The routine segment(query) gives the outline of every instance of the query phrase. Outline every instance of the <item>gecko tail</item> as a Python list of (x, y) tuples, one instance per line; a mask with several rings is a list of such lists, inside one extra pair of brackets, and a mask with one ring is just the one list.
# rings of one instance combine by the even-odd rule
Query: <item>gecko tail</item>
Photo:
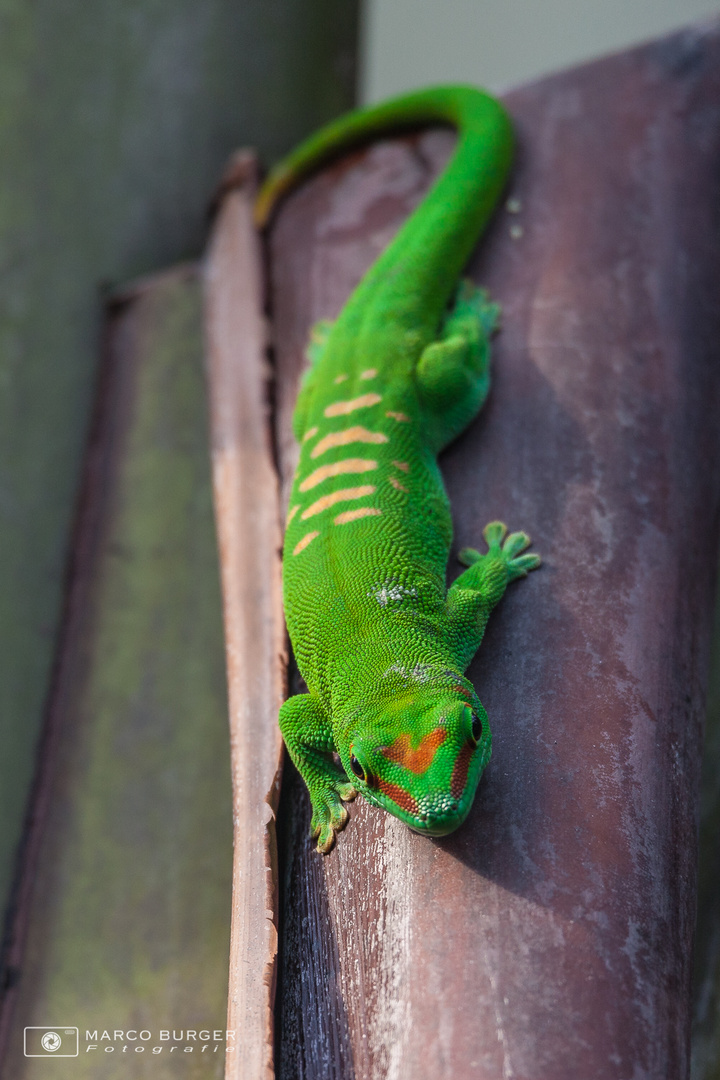
[(512, 153), (512, 132), (510, 122), (503, 108), (497, 100), (475, 87), (457, 85), (437, 87), (404, 95), (383, 103), (355, 110), (332, 122), (307, 139), (270, 171), (258, 195), (255, 206), (255, 223), (261, 229), (268, 225), (275, 209), (283, 197), (301, 181), (325, 162), (381, 133), (397, 132), (432, 123), (450, 124), (461, 133), (467, 131), (492, 132), (495, 144), (504, 145), (502, 175), (507, 171)]

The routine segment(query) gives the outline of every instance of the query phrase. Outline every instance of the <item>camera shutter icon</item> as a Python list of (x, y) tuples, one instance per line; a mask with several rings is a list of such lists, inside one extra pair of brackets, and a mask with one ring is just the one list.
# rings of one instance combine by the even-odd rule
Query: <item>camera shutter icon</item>
[(66, 1027), (62, 1025), (52, 1026), (30, 1026), (24, 1028), (24, 1053), (26, 1057), (55, 1057), (60, 1058), (77, 1057), (79, 1053), (79, 1031), (77, 1027)]

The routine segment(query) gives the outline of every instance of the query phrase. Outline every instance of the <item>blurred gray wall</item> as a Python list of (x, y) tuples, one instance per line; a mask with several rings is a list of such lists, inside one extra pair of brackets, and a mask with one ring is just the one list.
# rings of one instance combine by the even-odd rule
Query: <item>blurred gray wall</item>
[(364, 101), (373, 101), (419, 86), (444, 82), (466, 82), (498, 90), (661, 34), (720, 10), (720, 0), (366, 0), (364, 7), (360, 97)]
[(8, 895), (58, 633), (63, 578), (80, 467), (94, 391), (104, 287), (201, 253), (206, 207), (227, 156), (237, 146), (252, 144), (269, 161), (325, 120), (352, 104), (358, 0), (45, 0), (1, 0), (0, 11), (0, 515), (0, 911)]

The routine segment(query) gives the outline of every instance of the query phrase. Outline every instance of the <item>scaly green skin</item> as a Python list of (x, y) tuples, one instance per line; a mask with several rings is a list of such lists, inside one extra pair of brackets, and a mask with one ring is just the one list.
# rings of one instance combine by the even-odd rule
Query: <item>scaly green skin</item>
[(436, 461), (437, 453), (463, 430), (480, 409), (489, 387), (489, 341), (499, 313), (483, 292), (457, 279), (505, 184), (512, 157), (512, 132), (507, 116), (497, 101), (472, 88), (448, 87), (421, 92), (345, 116), (307, 141), (270, 175), (258, 198), (258, 220), (263, 224), (280, 195), (322, 160), (373, 133), (419, 122), (445, 121), (459, 128), (458, 146), (444, 173), (358, 287), (334, 324), (317, 325), (309, 347), (310, 366), (302, 382), (293, 421), (301, 452), (290, 501), (283, 563), (285, 612), (296, 659), (310, 691), (286, 700), (280, 712), (280, 728), (291, 756), (308, 786), (313, 806), (312, 829), (320, 851), (328, 852), (348, 816), (342, 803), (358, 792), (426, 835), (444, 835), (465, 819), (492, 746), (487, 716), (464, 672), (479, 645), (490, 613), (511, 581), (539, 565), (539, 556), (523, 553), (530, 539), (494, 521), (484, 530), (488, 553), (465, 549), (460, 558), (469, 568), (446, 590), (445, 574), (452, 533), (449, 505)]

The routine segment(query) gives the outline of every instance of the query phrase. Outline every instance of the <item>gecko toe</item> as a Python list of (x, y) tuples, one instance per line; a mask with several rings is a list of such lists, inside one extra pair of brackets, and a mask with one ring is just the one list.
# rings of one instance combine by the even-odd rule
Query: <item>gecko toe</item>
[(495, 550), (500, 548), (505, 537), (508, 531), (507, 527), (503, 522), (497, 521), (489, 522), (483, 531), (483, 536), (487, 545), (490, 550)]
[(520, 531), (512, 533), (508, 536), (503, 545), (503, 555), (507, 558), (512, 559), (530, 546), (531, 542), (530, 537), (525, 532)]

